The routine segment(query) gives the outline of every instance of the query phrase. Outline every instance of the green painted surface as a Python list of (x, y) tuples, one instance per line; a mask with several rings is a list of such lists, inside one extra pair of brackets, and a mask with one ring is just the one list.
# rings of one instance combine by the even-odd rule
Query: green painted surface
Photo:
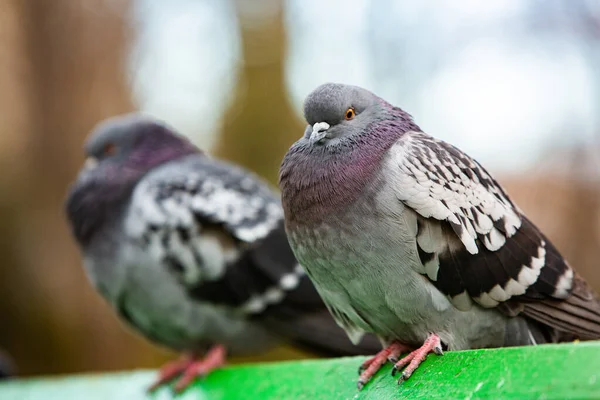
[(431, 355), (408, 381), (399, 386), (390, 375), (391, 365), (387, 365), (361, 393), (355, 389), (357, 366), (363, 358), (348, 358), (235, 366), (216, 371), (181, 395), (175, 396), (169, 388), (164, 388), (151, 395), (145, 395), (145, 389), (155, 377), (153, 370), (113, 374), (86, 375), (58, 378), (18, 380), (0, 384), (0, 399), (42, 399), (46, 400), (63, 399), (109, 400), (166, 399), (175, 398), (189, 400), (269, 399), (470, 399), (600, 399), (600, 341), (573, 344), (456, 352), (448, 352), (442, 357)]

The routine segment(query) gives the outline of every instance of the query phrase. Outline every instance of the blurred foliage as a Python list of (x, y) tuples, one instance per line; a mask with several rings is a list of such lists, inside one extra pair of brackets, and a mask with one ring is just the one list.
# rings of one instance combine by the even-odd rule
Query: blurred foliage
[(244, 0), (238, 0), (236, 9), (242, 36), (242, 51), (243, 65), (241, 69), (233, 102), (223, 117), (224, 124), (216, 154), (225, 158), (233, 160), (267, 178), (271, 183), (276, 184), (280, 162), (290, 145), (302, 135), (304, 124), (299, 119), (297, 114), (292, 110), (284, 82), (284, 67), (287, 39), (283, 21), (281, 2), (272, 1), (273, 7), (267, 15), (257, 19), (248, 5), (244, 6)]

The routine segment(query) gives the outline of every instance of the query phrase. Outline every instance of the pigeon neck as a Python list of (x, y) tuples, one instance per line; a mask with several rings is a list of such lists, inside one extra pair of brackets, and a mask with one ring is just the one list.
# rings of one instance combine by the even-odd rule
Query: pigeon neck
[(126, 206), (128, 198), (133, 190), (134, 184), (128, 183), (124, 183), (119, 179), (108, 183), (93, 179), (82, 185), (76, 186), (69, 195), (66, 208), (67, 214), (70, 220), (74, 236), (83, 248), (88, 247), (95, 238), (110, 226), (114, 225)]
[(396, 137), (389, 136), (377, 139), (370, 135), (367, 139), (361, 138), (354, 144), (352, 149), (346, 149), (342, 152), (336, 153), (330, 153), (322, 148), (307, 147), (303, 151), (289, 152), (282, 166), (281, 175), (282, 202), (287, 216), (287, 221), (290, 226), (297, 224), (311, 224), (318, 223), (328, 218), (337, 216), (351, 205), (355, 203), (366, 186), (376, 181), (378, 172), (383, 158), (387, 150), (396, 141)]
[(189, 142), (178, 137), (168, 135), (160, 136), (155, 136), (147, 135), (142, 138), (135, 151), (130, 154), (125, 164), (125, 168), (141, 171), (147, 171), (164, 163), (193, 154), (201, 154), (202, 152)]

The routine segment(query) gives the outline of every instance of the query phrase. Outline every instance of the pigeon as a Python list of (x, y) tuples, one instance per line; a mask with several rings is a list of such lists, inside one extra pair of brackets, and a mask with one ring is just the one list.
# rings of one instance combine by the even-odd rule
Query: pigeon
[(409, 114), (365, 89), (348, 85), (328, 83), (320, 86), (308, 95), (304, 104), (304, 115), (308, 124), (302, 137), (292, 145), (282, 161), (279, 181), (287, 235), (296, 258), (305, 269), (333, 316), (354, 343), (366, 332), (374, 333), (382, 341), (383, 349), (359, 367), (358, 389), (362, 388), (387, 360), (394, 362), (393, 375), (404, 368), (398, 383), (409, 378), (427, 354), (453, 350), (528, 345), (600, 338), (600, 302), (588, 284), (577, 274), (550, 241), (513, 202), (499, 183), (475, 160), (457, 148), (423, 132)]
[(126, 323), (151, 341), (183, 353), (182, 358), (164, 365), (150, 391), (180, 376), (174, 387), (177, 392), (183, 390), (195, 379), (223, 365), (227, 353), (248, 354), (261, 352), (285, 340), (291, 343), (323, 355), (356, 355), (376, 352), (380, 345), (375, 335), (355, 347), (334, 320), (295, 258), (286, 237), (279, 195), (257, 176), (237, 166), (211, 158), (163, 122), (135, 113), (110, 118), (98, 124), (89, 136), (85, 148), (87, 159), (75, 182), (70, 187), (66, 202), (66, 213), (73, 235), (81, 250), (85, 269), (93, 285)]

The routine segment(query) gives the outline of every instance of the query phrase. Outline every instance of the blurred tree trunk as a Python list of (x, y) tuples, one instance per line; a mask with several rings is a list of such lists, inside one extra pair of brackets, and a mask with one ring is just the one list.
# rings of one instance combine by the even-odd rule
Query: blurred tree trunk
[(80, 256), (74, 245), (64, 219), (63, 202), (68, 184), (74, 177), (83, 160), (82, 141), (95, 123), (105, 117), (132, 109), (125, 73), (128, 32), (129, 1), (87, 0), (83, 1), (61, 0), (44, 1), (28, 0), (6, 0), (0, 13), (2, 32), (0, 51), (5, 53), (0, 79), (3, 89), (3, 112), (0, 117), (0, 148), (12, 154), (9, 178), (0, 179), (0, 220), (0, 247), (4, 263), (0, 265), (0, 325), (0, 346), (5, 346), (14, 357), (21, 373), (66, 372), (93, 369), (133, 367), (132, 356), (140, 357), (143, 351), (149, 358), (154, 354), (143, 340), (125, 333), (107, 306), (93, 290), (83, 273)]
[(265, 1), (258, 8), (255, 3), (238, 0), (235, 5), (241, 31), (242, 51), (242, 66), (233, 101), (223, 119), (224, 124), (216, 154), (239, 163), (265, 177), (272, 183), (276, 183), (281, 160), (289, 147), (303, 132), (303, 124), (290, 106), (284, 78), (284, 71), (287, 40), (283, 18), (282, 0)]
[[(281, 0), (269, 0), (256, 7), (256, 3), (237, 0), (235, 4), (241, 33), (242, 49), (242, 64), (233, 101), (223, 117), (224, 124), (216, 151), (217, 155), (241, 164), (269, 180), (272, 184), (276, 185), (280, 163), (291, 144), (301, 136), (304, 126), (290, 105), (286, 88), (284, 73), (287, 39), (283, 18), (283, 6)], [(306, 357), (308, 353), (289, 347), (281, 347), (258, 357), (237, 357), (233, 362), (245, 362), (255, 360), (275, 360)]]
[(0, 176), (0, 236), (0, 252), (2, 259), (0, 266), (0, 340), (0, 347), (11, 347), (21, 328), (15, 316), (21, 312), (16, 303), (16, 286), (27, 284), (27, 274), (22, 271), (18, 256), (18, 252), (13, 239), (18, 223), (18, 218), (15, 214), (15, 208), (23, 197), (23, 189), (29, 177), (29, 166), (32, 158), (28, 151), (30, 139), (28, 135), (31, 129), (28, 111), (31, 69), (27, 61), (26, 40), (21, 7), (21, 0), (5, 0), (0, 15), (0, 59), (0, 85), (2, 92), (0, 100), (0, 167), (2, 172)]

